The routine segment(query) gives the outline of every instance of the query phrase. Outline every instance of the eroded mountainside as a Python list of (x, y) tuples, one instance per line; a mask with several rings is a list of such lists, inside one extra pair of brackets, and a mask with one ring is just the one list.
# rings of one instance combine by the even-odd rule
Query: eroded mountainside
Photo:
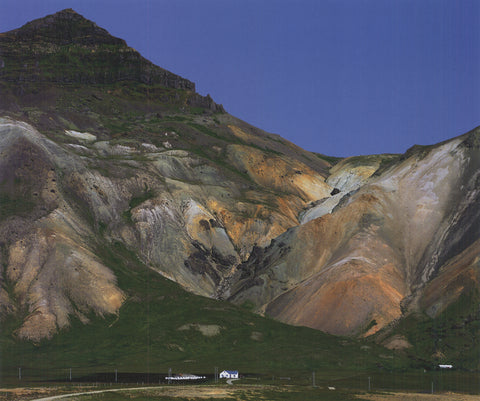
[(348, 335), (363, 333), (372, 334), (408, 312), (425, 310), (432, 316), (439, 314), (465, 291), (478, 288), (479, 236), (479, 174), (479, 129), (469, 134), (435, 146), (414, 148), (399, 160), (379, 171), (363, 185), (343, 196), (336, 195), (336, 205), (329, 214), (323, 205), (333, 201), (334, 196), (315, 207), (304, 216), (315, 214), (316, 218), (307, 220), (279, 237), (267, 248), (257, 250), (249, 261), (241, 266), (232, 281), (231, 299), (238, 303), (247, 300), (255, 303), (258, 309), (289, 323), (306, 325), (337, 334)]
[[(117, 313), (126, 297), (125, 290), (118, 287), (114, 276), (94, 254), (105, 241), (123, 243), (151, 268), (198, 294), (214, 297), (239, 263), (247, 259), (254, 245), (268, 245), (271, 239), (298, 223), (298, 214), (309, 202), (329, 195), (332, 188), (324, 182), (330, 164), (275, 135), (265, 133), (227, 114), (208, 97), (204, 98), (194, 92), (194, 85), (177, 83), (187, 81), (150, 64), (121, 41), (69, 9), (0, 36), (2, 65), (3, 109), (8, 118), (0, 120), (1, 177), (0, 240), (2, 251), (2, 311), (24, 313), (24, 322), (16, 333), (20, 337), (38, 340), (67, 325), (72, 315), (85, 321), (92, 310), (98, 314)], [(83, 63), (58, 64), (54, 58), (64, 52)], [(110, 71), (118, 66), (133, 73), (113, 76), (102, 75), (104, 69)], [(145, 77), (145, 72), (164, 74), (166, 82)], [(28, 44), (30, 50), (24, 58), (19, 51)], [(129, 55), (126, 62), (117, 59), (125, 53)], [(82, 77), (86, 62), (89, 78)]]
[[(94, 256), (100, 240), (119, 241), (136, 251), (142, 260), (163, 275), (183, 285), (186, 289), (205, 296), (215, 297), (224, 279), (234, 273), (236, 266), (247, 259), (254, 245), (265, 245), (288, 228), (298, 224), (297, 216), (304, 206), (318, 195), (327, 196), (330, 189), (321, 175), (297, 160), (242, 144), (227, 144), (217, 151), (226, 153), (225, 163), (238, 164), (241, 170), (223, 168), (217, 163), (165, 141), (163, 145), (131, 140), (126, 144), (106, 140), (96, 141), (93, 134), (74, 131), (64, 131), (65, 143), (55, 142), (24, 123), (5, 118), (0, 120), (0, 147), (2, 156), (1, 183), (2, 197), (0, 233), (5, 270), (4, 292), (7, 309), (26, 308), (29, 313), (18, 335), (37, 339), (66, 325), (70, 313), (83, 318), (91, 307), (99, 313), (117, 312), (124, 298), (111, 273)], [(272, 169), (277, 164), (285, 178), (271, 177), (272, 183), (262, 170)], [(250, 148), (252, 152), (248, 160), (237, 157)], [(170, 130), (164, 134), (171, 137), (182, 135)], [(31, 320), (38, 323), (30, 330)]]
[[(49, 338), (76, 318), (87, 324), (92, 312), (98, 315), (117, 314), (129, 296), (128, 286), (118, 284), (116, 276), (101, 259), (99, 249), (121, 244), (152, 269), (197, 294), (254, 306), (255, 310), (291, 324), (307, 326), (341, 335), (371, 335), (416, 312), (434, 318), (467, 295), (477, 300), (479, 273), (479, 194), (480, 132), (476, 130), (441, 144), (410, 149), (405, 155), (381, 155), (346, 158), (333, 165), (327, 159), (303, 150), (276, 135), (266, 133), (228, 114), (210, 98), (196, 94), (194, 84), (150, 63), (123, 42), (69, 9), (0, 35), (0, 201), (0, 311), (2, 320), (15, 316), (20, 320), (15, 336), (36, 341)], [(470, 314), (465, 317), (467, 324), (478, 318)]]

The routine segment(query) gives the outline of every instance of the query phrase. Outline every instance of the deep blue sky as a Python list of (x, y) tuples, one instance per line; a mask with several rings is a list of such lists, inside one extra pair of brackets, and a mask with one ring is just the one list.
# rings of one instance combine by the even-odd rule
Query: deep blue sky
[(414, 144), (432, 144), (464, 133), (480, 124), (480, 1), (452, 0), (170, 0), (0, 0), (0, 32), (16, 28), (31, 20), (67, 8), (72, 8), (116, 36), (124, 39), (151, 61), (196, 83), (198, 92), (204, 95), (208, 93), (230, 113), (267, 131), (277, 133), (308, 150), (339, 156), (379, 153), (401, 153)]

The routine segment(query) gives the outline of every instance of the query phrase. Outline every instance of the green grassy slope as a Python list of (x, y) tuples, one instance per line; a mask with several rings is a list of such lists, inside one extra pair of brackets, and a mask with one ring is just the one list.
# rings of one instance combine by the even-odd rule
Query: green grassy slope
[(395, 331), (405, 336), (413, 346), (407, 353), (413, 364), (426, 367), (441, 364), (453, 364), (457, 369), (466, 370), (480, 370), (480, 295), (476, 289), (462, 295), (458, 299), (443, 312), (433, 319), (425, 314), (416, 314), (408, 316), (400, 322)]
[[(176, 284), (151, 271), (140, 263), (133, 254), (118, 243), (98, 250), (102, 260), (117, 273), (120, 287), (126, 291), (128, 298), (118, 316), (90, 317), (92, 323), (85, 325), (73, 318), (71, 328), (62, 331), (51, 340), (36, 344), (16, 340), (12, 334), (19, 322), (12, 318), (3, 325), (0, 340), (0, 347), (2, 351), (1, 376), (3, 380), (15, 379), (18, 373), (18, 367), (22, 367), (24, 378), (43, 380), (63, 379), (66, 369), (72, 368), (76, 375), (87, 375), (96, 372), (113, 372), (115, 368), (120, 372), (167, 372), (170, 367), (175, 372), (188, 372), (211, 373), (216, 365), (221, 369), (238, 369), (242, 372), (284, 376), (302, 373), (308, 374), (315, 370), (329, 376), (345, 377), (385, 368), (389, 370), (403, 368), (406, 363), (405, 359), (371, 343), (332, 336), (307, 328), (289, 326), (254, 314), (247, 310), (222, 301), (217, 301), (193, 295), (184, 291)], [(179, 331), (182, 326), (191, 324), (220, 326), (219, 335), (205, 336), (194, 326)]]

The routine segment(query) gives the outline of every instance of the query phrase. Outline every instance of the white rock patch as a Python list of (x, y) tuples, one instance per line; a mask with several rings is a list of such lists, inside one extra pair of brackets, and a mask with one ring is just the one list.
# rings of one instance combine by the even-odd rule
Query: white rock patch
[(97, 137), (94, 135), (86, 132), (84, 133), (72, 130), (65, 130), (65, 134), (68, 136), (79, 139), (84, 140), (91, 142), (96, 141)]
[(150, 152), (159, 152), (161, 149), (156, 146), (152, 144), (146, 143), (142, 143), (141, 145), (144, 150)]
[(332, 212), (332, 211), (338, 204), (345, 194), (344, 192), (341, 192), (328, 198), (324, 201), (318, 205), (311, 208), (300, 215), (300, 224), (304, 224), (310, 221)]

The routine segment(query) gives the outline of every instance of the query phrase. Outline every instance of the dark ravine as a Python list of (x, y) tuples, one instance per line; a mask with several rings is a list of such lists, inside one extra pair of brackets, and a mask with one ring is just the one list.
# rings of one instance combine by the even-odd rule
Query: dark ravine
[[(20, 319), (14, 337), (39, 342), (70, 326), (73, 318), (88, 324), (92, 315), (103, 316), (122, 313), (120, 308), (131, 300), (128, 289), (98, 255), (98, 248), (121, 246), (133, 253), (140, 262), (194, 293), (253, 307), (255, 311), (294, 325), (306, 326), (338, 335), (371, 336), (386, 344), (401, 332), (406, 344), (409, 333), (401, 324), (412, 319), (437, 319), (464, 299), (478, 301), (480, 246), (479, 129), (440, 144), (410, 149), (405, 155), (374, 155), (337, 160), (308, 152), (278, 136), (264, 132), (230, 115), (210, 97), (196, 93), (194, 83), (152, 64), (124, 42), (70, 9), (31, 22), (18, 29), (0, 35), (0, 299), (0, 320)], [(480, 319), (470, 304), (459, 312), (463, 320), (452, 325), (469, 331)], [(466, 349), (477, 349), (478, 344), (467, 344)]]

